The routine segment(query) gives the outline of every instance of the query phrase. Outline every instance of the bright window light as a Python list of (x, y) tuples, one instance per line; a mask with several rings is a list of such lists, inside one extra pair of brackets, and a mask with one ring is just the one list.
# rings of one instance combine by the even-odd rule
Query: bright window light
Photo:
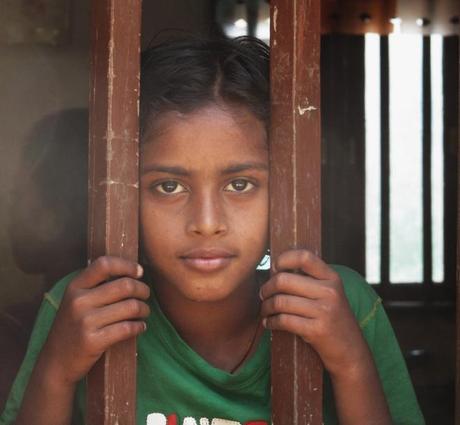
[(365, 172), (366, 176), (365, 192), (366, 248), (366, 280), (371, 283), (381, 283), (380, 269), (381, 265), (380, 259), (381, 255), (381, 172), (380, 137), (381, 132), (380, 115), (380, 37), (376, 34), (365, 34), (365, 110), (366, 144), (365, 148), (366, 156)]
[(389, 36), (390, 120), (390, 282), (395, 283), (421, 283), (423, 279), (423, 223), (422, 174), (422, 35), (393, 34)]
[(246, 20), (242, 19), (239, 19), (235, 21), (234, 26), (239, 29), (246, 29), (248, 25)]
[(432, 278), (433, 282), (440, 283), (444, 281), (444, 236), (443, 232), (444, 220), (444, 179), (443, 160), (444, 156), (443, 143), (443, 95), (442, 62), (443, 40), (441, 35), (431, 35), (431, 106), (432, 128), (431, 176), (432, 194)]

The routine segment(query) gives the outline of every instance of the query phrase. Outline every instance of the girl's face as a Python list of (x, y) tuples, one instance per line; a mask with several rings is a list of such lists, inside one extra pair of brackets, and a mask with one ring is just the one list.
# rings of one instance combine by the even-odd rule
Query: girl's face
[(149, 132), (142, 147), (141, 160), (141, 229), (145, 253), (154, 272), (156, 285), (168, 285), (169, 290), (186, 299), (197, 301), (220, 301), (249, 289), (254, 280), (256, 266), (263, 255), (267, 246), (268, 226), (268, 150), (264, 125), (250, 112), (244, 108), (223, 108), (212, 104), (186, 115), (175, 112), (167, 113), (160, 117)]

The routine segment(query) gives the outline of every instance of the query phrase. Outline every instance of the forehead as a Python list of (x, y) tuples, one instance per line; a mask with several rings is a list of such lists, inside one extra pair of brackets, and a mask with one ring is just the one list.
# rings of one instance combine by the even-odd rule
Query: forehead
[(201, 108), (185, 115), (175, 111), (165, 113), (158, 117), (150, 128), (143, 141), (141, 162), (167, 160), (186, 159), (195, 160), (200, 157), (215, 161), (226, 159), (236, 161), (243, 157), (268, 161), (267, 135), (264, 124), (251, 113), (247, 108), (240, 108), (212, 105)]

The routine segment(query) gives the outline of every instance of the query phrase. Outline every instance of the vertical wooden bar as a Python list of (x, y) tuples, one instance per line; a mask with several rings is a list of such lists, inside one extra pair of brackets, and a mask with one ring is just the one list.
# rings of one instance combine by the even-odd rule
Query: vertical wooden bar
[(458, 189), (459, 167), (458, 147), (459, 127), (459, 112), (460, 108), (458, 95), (460, 83), (459, 78), (459, 46), (460, 48), (459, 36), (446, 36), (443, 42), (443, 117), (444, 139), (444, 283), (448, 289), (455, 287), (456, 277), (457, 257), (457, 253), (452, 247), (456, 246), (457, 238), (457, 233), (451, 230), (457, 226), (457, 212), (451, 205), (456, 205), (458, 197), (457, 193)]
[(364, 275), (365, 271), (365, 74), (365, 40), (363, 35), (323, 34), (321, 42), (321, 83), (322, 195), (322, 256), (328, 263), (345, 264)]
[(381, 281), (383, 289), (389, 286), (390, 280), (390, 220), (389, 216), (390, 210), (390, 187), (389, 183), (390, 177), (390, 126), (389, 117), (390, 111), (389, 100), (389, 41), (388, 36), (380, 36), (380, 80), (381, 102)]
[[(140, 61), (140, 32), (141, 0), (92, 0), (92, 51), (90, 107), (89, 212), (89, 257), (91, 261), (102, 255), (118, 256), (136, 261), (138, 253), (138, 110)], [(112, 347), (96, 364), (88, 376), (87, 385), (87, 413), (86, 424), (91, 425), (135, 425), (136, 375), (136, 343), (133, 339)]]
[(432, 125), (431, 102), (432, 98), (431, 89), (431, 39), (428, 34), (423, 37), (423, 46), (422, 55), (423, 65), (422, 69), (423, 75), (423, 89), (422, 93), (423, 113), (422, 119), (423, 125), (422, 141), (423, 151), (422, 167), (423, 181), (422, 191), (423, 193), (423, 285), (432, 286), (433, 281), (432, 272), (432, 190), (431, 180), (432, 136)]
[[(455, 424), (460, 424), (460, 172), (457, 178), (457, 244), (456, 267), (456, 284), (457, 288), (456, 305), (456, 385), (455, 406)], [(459, 42), (457, 50), (459, 54), (457, 59), (458, 69), (458, 88), (457, 92), (459, 105), (460, 105), (460, 44)], [(460, 159), (460, 129), (459, 127), (457, 136), (458, 144), (457, 150), (459, 161)], [(458, 106), (458, 124), (460, 127), (460, 106)]]
[[(307, 248), (317, 254), (321, 253), (321, 195), (320, 82), (320, 0), (272, 0), (271, 5), (271, 86), (272, 116), (270, 149), (271, 153), (271, 221), (270, 228), (272, 253), (275, 257), (285, 250), (291, 248)], [(322, 425), (322, 366), (319, 358), (312, 348), (297, 337), (283, 332), (272, 332), (272, 424), (277, 425)]]

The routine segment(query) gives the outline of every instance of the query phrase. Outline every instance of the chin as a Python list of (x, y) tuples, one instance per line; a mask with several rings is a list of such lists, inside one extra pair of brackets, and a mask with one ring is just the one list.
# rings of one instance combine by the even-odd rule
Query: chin
[(226, 275), (222, 275), (216, 274), (212, 276), (189, 276), (189, 278), (185, 284), (183, 280), (172, 281), (171, 283), (181, 295), (185, 299), (196, 302), (200, 302), (218, 303), (230, 298), (240, 289), (241, 282), (235, 281), (233, 277)]
[(223, 301), (232, 294), (228, 291), (224, 291), (220, 288), (217, 288), (213, 286), (202, 285), (191, 288), (187, 288), (181, 291), (184, 297), (191, 301), (195, 302), (206, 303), (206, 302), (210, 303)]

